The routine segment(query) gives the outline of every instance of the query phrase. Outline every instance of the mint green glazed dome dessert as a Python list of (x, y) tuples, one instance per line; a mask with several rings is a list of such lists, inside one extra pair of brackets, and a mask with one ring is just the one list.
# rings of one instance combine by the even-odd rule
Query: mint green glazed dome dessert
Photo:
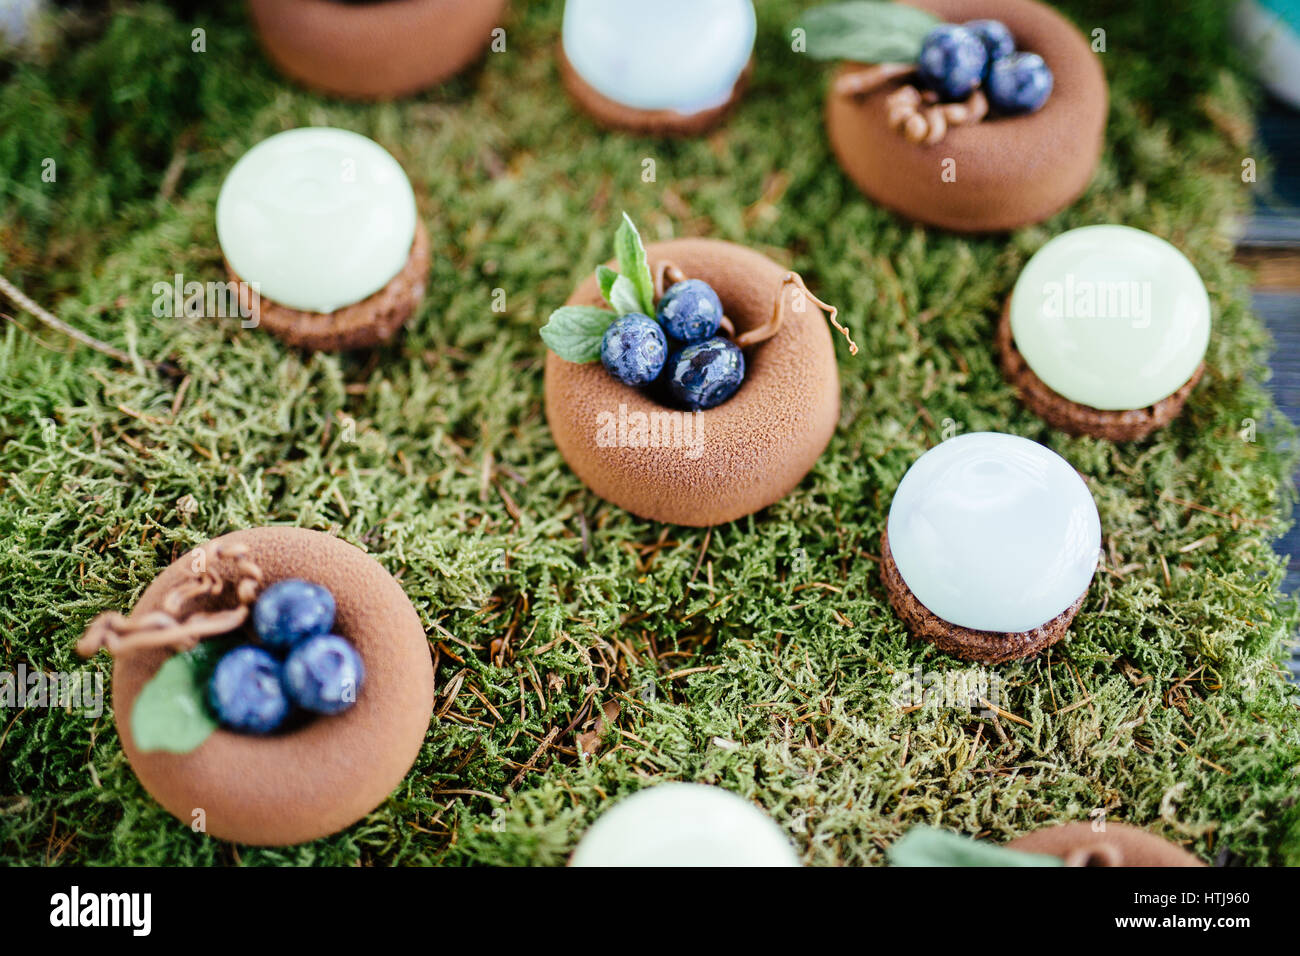
[(1062, 431), (1118, 441), (1139, 440), (1178, 415), (1203, 371), (1211, 324), (1211, 306), (1203, 283), (1191, 262), (1175, 246), (1148, 232), (1120, 225), (1098, 225), (1067, 231), (1048, 242), (1026, 264), (1009, 299), (997, 335), (1003, 370), (1030, 409)]
[(429, 265), (429, 242), (418, 216), (414, 192), (402, 167), (383, 147), (358, 133), (327, 127), (309, 127), (285, 131), (260, 142), (236, 162), (223, 183), (216, 205), (216, 228), (222, 252), (250, 324), (263, 325), (290, 344), (313, 349), (336, 350), (376, 345), (390, 338), (411, 315), (422, 298)]

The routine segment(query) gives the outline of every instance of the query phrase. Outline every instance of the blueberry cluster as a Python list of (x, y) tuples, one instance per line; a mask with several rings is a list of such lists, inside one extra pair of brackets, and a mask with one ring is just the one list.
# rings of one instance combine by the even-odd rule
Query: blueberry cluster
[(933, 29), (924, 39), (918, 59), (918, 71), (923, 83), (946, 101), (963, 100), (982, 85), (991, 107), (1004, 114), (1021, 114), (1037, 111), (1045, 102), (1053, 89), (1053, 74), (1041, 57), (1034, 53), (1016, 52), (1014, 38), (1006, 26), (998, 20), (979, 19), (961, 25), (943, 24)]
[(231, 729), (254, 734), (267, 734), (283, 727), (295, 706), (304, 711), (332, 716), (351, 708), (365, 675), (361, 657), (351, 643), (332, 632), (336, 607), (332, 593), (320, 585), (297, 579), (286, 579), (269, 586), (258, 598), (253, 607), (251, 621), (262, 643), (241, 645), (227, 652), (218, 662), (208, 683), (208, 701), (220, 723)]
[(745, 377), (745, 359), (739, 347), (718, 333), (723, 314), (722, 304), (713, 288), (700, 279), (686, 279), (670, 286), (659, 301), (655, 318), (635, 312), (622, 315), (607, 328), (601, 343), (600, 357), (607, 371), (620, 382), (639, 388), (663, 381), (672, 396), (689, 409), (707, 409), (723, 403), (735, 393)]

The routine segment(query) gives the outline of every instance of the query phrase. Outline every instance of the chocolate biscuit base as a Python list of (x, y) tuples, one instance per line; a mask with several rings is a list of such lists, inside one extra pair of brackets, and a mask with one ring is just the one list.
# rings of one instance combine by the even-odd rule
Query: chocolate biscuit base
[(1204, 372), (1204, 363), (1200, 363), (1188, 381), (1172, 394), (1145, 408), (1130, 410), (1103, 410), (1075, 402), (1056, 393), (1033, 372), (1015, 345), (1010, 325), (1010, 299), (1008, 299), (998, 323), (995, 339), (1003, 374), (1016, 390), (1024, 405), (1053, 427), (1072, 435), (1085, 435), (1117, 442), (1133, 441), (1143, 438), (1172, 421), (1182, 411), (1187, 399)]
[(967, 628), (942, 620), (922, 605), (903, 580), (894, 560), (885, 530), (882, 534), (881, 576), (891, 605), (913, 636), (929, 641), (943, 651), (954, 656), (987, 664), (998, 664), (1032, 655), (1058, 641), (1066, 634), (1086, 595), (1086, 591), (1066, 610), (1037, 628), (1023, 632), (992, 632)]
[(659, 136), (691, 136), (703, 133), (720, 123), (739, 99), (752, 71), (752, 59), (743, 70), (726, 102), (716, 107), (689, 114), (669, 109), (648, 110), (631, 107), (605, 97), (583, 79), (567, 59), (562, 43), (557, 43), (557, 55), (563, 84), (573, 98), (584, 111), (599, 123), (608, 127)]
[(263, 327), (291, 346), (320, 351), (339, 351), (370, 347), (387, 342), (414, 313), (424, 294), (430, 263), (429, 235), (422, 223), (417, 223), (416, 233), (408, 260), (399, 273), (382, 288), (365, 299), (330, 313), (309, 312), (284, 306), (265, 296), (255, 297), (251, 289), (226, 262), (226, 269), (231, 279), (236, 282), (242, 311), (257, 320), (258, 327)]

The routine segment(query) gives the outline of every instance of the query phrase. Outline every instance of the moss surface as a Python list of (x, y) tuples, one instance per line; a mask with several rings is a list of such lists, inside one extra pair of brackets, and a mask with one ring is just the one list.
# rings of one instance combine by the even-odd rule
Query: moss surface
[[(229, 529), (280, 522), (328, 530), (367, 549), (400, 579), (426, 624), (438, 671), (437, 715), (415, 768), (389, 802), (343, 834), (289, 850), (236, 847), (192, 833), (147, 798), (123, 757), (108, 711), (95, 720), (59, 709), (0, 710), (0, 861), (42, 863), (560, 863), (605, 801), (662, 778), (713, 781), (759, 802), (789, 831), (808, 863), (882, 863), (883, 847), (918, 822), (998, 839), (1095, 812), (1150, 827), (1213, 861), (1300, 862), (1300, 813), (1294, 805), (1300, 722), (1280, 664), (1297, 614), (1270, 546), (1290, 516), (1288, 432), (1259, 384), (1267, 342), (1232, 257), (1228, 226), (1248, 201), (1249, 105), (1223, 52), (1222, 3), (1199, 0), (1174, 17), (1161, 0), (1071, 3), (1084, 30), (1106, 29), (1112, 101), (1106, 157), (1087, 195), (1063, 215), (1005, 238), (959, 239), (902, 223), (865, 201), (838, 172), (819, 119), (827, 70), (792, 56), (783, 32), (801, 3), (760, 1), (758, 68), (745, 102), (721, 131), (698, 141), (667, 143), (598, 131), (561, 94), (553, 53), (560, 3), (515, 3), (507, 49), (441, 89), (399, 104), (363, 106), (328, 101), (284, 83), (261, 58), (240, 7), (121, 5), (110, 16), (70, 21), (54, 47), (0, 69), (0, 271), (71, 323), (144, 359), (170, 359), (182, 372), (174, 379), (79, 348), (23, 317), (0, 333), (0, 668), (110, 671), (107, 657), (79, 663), (72, 643), (95, 613), (131, 607), (153, 575), (183, 551)], [(842, 360), (843, 422), (830, 448), (796, 492), (760, 515), (707, 532), (644, 523), (590, 495), (559, 458), (542, 415), (540, 323), (608, 249), (613, 224), (625, 208), (649, 240), (696, 234), (742, 241), (801, 271), (818, 294), (840, 305), (863, 353)], [(889, 498), (909, 463), (948, 432), (1008, 430), (1046, 442), (1086, 474), (1101, 512), (1108, 558), (1068, 640), (1035, 660), (998, 668), (1000, 715), (899, 700), (909, 675), (956, 678), (968, 668), (909, 639), (886, 604), (875, 560)], [(302, 124), (342, 125), (378, 139), (408, 169), (436, 244), (428, 296), (405, 336), (371, 355), (303, 355), (221, 320), (153, 318), (153, 283), (221, 277), (212, 208), (223, 174), (243, 151), (272, 132)], [(990, 343), (997, 311), (1026, 257), (1061, 229), (1102, 221), (1142, 226), (1177, 243), (1203, 274), (1215, 307), (1208, 373), (1181, 420), (1152, 440), (1126, 447), (1053, 434), (1020, 407), (998, 374)], [(611, 701), (620, 712), (582, 757), (577, 737)], [(207, 52), (190, 49), (201, 25)]]

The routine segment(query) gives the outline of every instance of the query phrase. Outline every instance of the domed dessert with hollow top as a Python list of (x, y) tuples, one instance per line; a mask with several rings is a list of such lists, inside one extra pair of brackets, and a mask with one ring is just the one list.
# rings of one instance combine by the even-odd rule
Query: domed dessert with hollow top
[(1206, 864), (1182, 847), (1145, 830), (1123, 823), (1107, 821), (1102, 829), (1095, 829), (1092, 822), (1078, 822), (1046, 827), (1026, 834), (1008, 843), (1007, 848), (1027, 853), (1046, 854), (1060, 858), (1067, 866), (1084, 867), (1202, 867)]
[[(831, 145), (844, 171), (873, 201), (910, 219), (959, 232), (1004, 231), (1042, 220), (1073, 202), (1086, 189), (1101, 155), (1107, 112), (1107, 87), (1099, 58), (1079, 31), (1055, 10), (1034, 0), (915, 0), (910, 4), (863, 1), (806, 13), (808, 55), (846, 61), (831, 83), (826, 102), (826, 123)], [(980, 26), (991, 20), (1005, 28), (1015, 44), (1012, 52), (1000, 32)]]
[[(834, 430), (839, 412), (838, 374), (832, 339), (819, 302), (798, 277), (760, 254), (730, 243), (703, 239), (683, 239), (648, 245), (639, 271), (633, 257), (621, 255), (623, 275), (605, 265), (581, 285), (541, 332), (549, 347), (545, 367), (546, 416), (559, 450), (579, 478), (596, 494), (644, 518), (698, 527), (731, 521), (773, 504), (796, 486), (824, 450)], [(692, 345), (671, 341), (669, 360), (633, 379), (602, 363), (602, 336), (621, 327), (605, 303), (621, 303), (620, 313), (640, 312), (643, 319), (663, 311), (640, 297), (634, 288), (643, 284), (646, 296), (662, 303), (668, 280), (698, 279), (715, 292), (724, 313), (718, 335)], [(656, 339), (646, 334), (638, 362), (662, 362)], [(681, 325), (703, 335), (712, 323)], [(643, 274), (643, 282), (632, 282), (628, 274)], [(836, 324), (834, 308), (826, 307), (831, 322)]]
[(985, 432), (951, 437), (923, 454), (906, 473), (894, 495), (882, 541), (882, 576), (891, 604), (912, 633), (955, 656), (996, 664), (1032, 654), (1062, 638), (1081, 605), (1097, 566), (1101, 540), (1098, 510), (1083, 480), (1066, 461), (1042, 445), (1017, 436)]
[(694, 135), (716, 125), (739, 97), (748, 74), (756, 32), (756, 20), (752, 0), (567, 0), (558, 54), (563, 83), (574, 100), (592, 117), (606, 126), (653, 134)]
[[(324, 533), (291, 527), (266, 527), (230, 533), (196, 548), (165, 569), (148, 587), (129, 617), (110, 613), (95, 620), (77, 647), (85, 657), (103, 648), (113, 653), (113, 712), (124, 752), (144, 788), (186, 827), (199, 825), (216, 838), (262, 846), (306, 842), (345, 828), (373, 810), (401, 783), (422, 746), (433, 708), (433, 674), (428, 645), (420, 619), (396, 580), (374, 559), (356, 547)], [(206, 723), (194, 696), (202, 688), (186, 687), (190, 657), (251, 623), (249, 606), (270, 584), (291, 579), (310, 580), (333, 595), (332, 635), (307, 636), (289, 652), (289, 674), (280, 673), (273, 643), (242, 648), (262, 673), (228, 675), (247, 688), (244, 699), (221, 690), (216, 701), (234, 700), (248, 719), (231, 726), (227, 712)], [(296, 705), (317, 713), (283, 718), (265, 692), (279, 679)], [(349, 676), (360, 693), (339, 701), (339, 678)], [(149, 721), (161, 705), (164, 725)]]
[(1094, 822), (1067, 823), (1032, 831), (1003, 846), (950, 831), (924, 825), (915, 826), (887, 849), (890, 866), (915, 867), (1096, 867), (1195, 867), (1206, 865), (1177, 844), (1131, 825), (1103, 820), (1099, 826)]
[(249, 0), (253, 22), (269, 58), (286, 74), (306, 86), (343, 97), (368, 100), (393, 98), (410, 94), (448, 79), (478, 58), (489, 44), (506, 8), (506, 0), (384, 0), (380, 2), (350, 3), (345, 0)]

